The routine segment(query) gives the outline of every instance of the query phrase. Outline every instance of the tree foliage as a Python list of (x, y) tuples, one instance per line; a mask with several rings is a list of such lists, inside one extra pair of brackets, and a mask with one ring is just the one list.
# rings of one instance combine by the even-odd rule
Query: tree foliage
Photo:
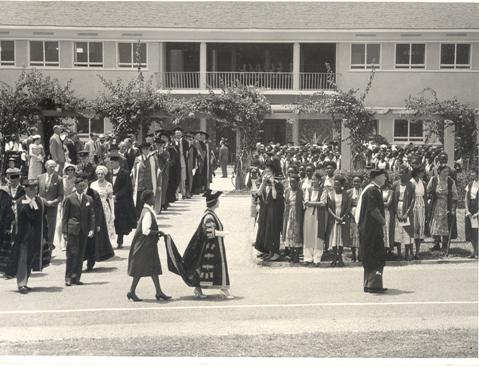
[(429, 137), (433, 134), (438, 135), (442, 143), (444, 143), (444, 128), (452, 124), (455, 129), (455, 149), (459, 155), (474, 162), (477, 156), (477, 148), (476, 144), (477, 138), (477, 128), (475, 122), (474, 108), (470, 105), (459, 102), (456, 97), (445, 100), (440, 100), (433, 89), (427, 88), (421, 92), (417, 97), (409, 96), (406, 102), (406, 109), (414, 111), (413, 119), (418, 120), (422, 120)]
[(322, 113), (330, 115), (336, 126), (341, 126), (341, 120), (346, 119), (345, 125), (350, 131), (350, 135), (346, 138), (350, 141), (353, 153), (358, 153), (365, 149), (364, 143), (368, 141), (374, 129), (374, 114), (367, 110), (365, 104), (365, 100), (371, 88), (375, 73), (374, 66), (372, 69), (366, 87), (363, 92), (359, 95), (359, 89), (352, 89), (345, 91), (338, 88), (334, 81), (332, 70), (328, 64), (326, 66), (329, 74), (328, 83), (334, 87), (334, 93), (322, 91), (302, 100), (297, 109), (296, 113)]

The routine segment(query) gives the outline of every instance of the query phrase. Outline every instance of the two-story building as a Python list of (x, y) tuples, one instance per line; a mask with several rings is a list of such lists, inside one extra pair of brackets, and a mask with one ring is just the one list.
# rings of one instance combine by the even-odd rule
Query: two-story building
[[(315, 136), (318, 141), (330, 139), (333, 123), (323, 116), (294, 115), (291, 108), (301, 96), (323, 91), (335, 92), (326, 71), (331, 70), (338, 88), (345, 89), (365, 89), (373, 64), (377, 71), (366, 104), (376, 113), (378, 133), (395, 143), (423, 142), (425, 134), (422, 123), (409, 121), (404, 113), (405, 99), (428, 88), (433, 88), (441, 99), (456, 97), (461, 101), (479, 108), (479, 5), (474, 3), (353, 2), (146, 2), (2, 1), (0, 5), (0, 81), (12, 84), (24, 68), (35, 68), (64, 82), (71, 79), (73, 87), (82, 97), (93, 98), (103, 89), (98, 75), (111, 79), (136, 77), (139, 63), (145, 78), (152, 78), (158, 90), (187, 98), (237, 81), (261, 87), (272, 105), (272, 112), (265, 122), (263, 139), (281, 142), (308, 140)], [(109, 121), (81, 118), (78, 127), (80, 133), (112, 131)], [(215, 131), (215, 122), (199, 119), (185, 122), (189, 128), (208, 129), (215, 136), (232, 134), (227, 131)]]

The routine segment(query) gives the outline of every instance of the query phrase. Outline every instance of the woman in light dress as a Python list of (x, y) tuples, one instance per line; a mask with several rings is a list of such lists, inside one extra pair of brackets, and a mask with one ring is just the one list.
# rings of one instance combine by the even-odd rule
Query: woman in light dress
[(29, 154), (30, 158), (29, 163), (28, 179), (37, 179), (38, 175), (42, 174), (43, 167), (43, 163), (45, 156), (44, 148), (40, 142), (40, 135), (36, 135), (32, 136), (33, 142), (29, 147)]
[(113, 195), (113, 187), (111, 183), (106, 180), (106, 176), (108, 172), (107, 168), (105, 166), (99, 165), (96, 169), (97, 180), (91, 183), (90, 187), (94, 190), (99, 194), (101, 199), (107, 227), (109, 237), (112, 239), (116, 237), (115, 233), (114, 220)]
[(360, 194), (361, 194), (363, 187), (363, 178), (359, 175), (354, 175), (352, 181), (353, 187), (347, 191), (351, 198), (351, 217), (350, 228), (351, 242), (352, 262), (358, 262), (359, 238), (359, 232), (357, 224), (354, 221)]
[(303, 229), (303, 245), (304, 265), (319, 267), (324, 248), (324, 244), (323, 240), (319, 238), (318, 228), (319, 224), (318, 218), (319, 206), (321, 205), (320, 200), (322, 192), (322, 178), (320, 172), (316, 171), (312, 178), (311, 185), (304, 193), (304, 208), (305, 206)]
[(415, 246), (415, 252), (414, 259), (419, 259), (420, 247), (421, 243), (425, 237), (426, 213), (426, 205), (427, 201), (426, 196), (426, 186), (423, 180), (425, 174), (425, 170), (421, 167), (412, 169), (412, 175), (411, 182), (413, 186), (414, 190), (414, 195), (413, 222), (413, 230)]
[(389, 180), (386, 180), (386, 182), (382, 189), (382, 193), (385, 210), (385, 219), (386, 223), (383, 227), (384, 239), (384, 246), (388, 254), (390, 254), (394, 246), (394, 240), (391, 241), (392, 234), (394, 233), (394, 219), (391, 224), (391, 214), (392, 200), (393, 196), (391, 188), (391, 184)]

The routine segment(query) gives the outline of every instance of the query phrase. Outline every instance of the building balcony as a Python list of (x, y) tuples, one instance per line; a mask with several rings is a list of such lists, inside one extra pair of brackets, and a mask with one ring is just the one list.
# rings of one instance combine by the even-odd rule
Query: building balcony
[(159, 82), (159, 88), (163, 90), (193, 90), (210, 88), (215, 89), (220, 89), (223, 87), (230, 87), (236, 84), (240, 84), (278, 91), (299, 90), (309, 91), (334, 90), (336, 82), (336, 74), (320, 73), (300, 73), (295, 79), (295, 74), (291, 72), (207, 72), (203, 73), (199, 72), (166, 72), (158, 74)]

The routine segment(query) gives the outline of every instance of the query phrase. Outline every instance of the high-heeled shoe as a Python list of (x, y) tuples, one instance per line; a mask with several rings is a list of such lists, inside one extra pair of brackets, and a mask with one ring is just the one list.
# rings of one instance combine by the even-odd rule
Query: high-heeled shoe
[(229, 299), (234, 299), (234, 296), (230, 294), (228, 290), (222, 290), (223, 294), (224, 294), (224, 298)]
[(200, 291), (196, 289), (194, 290), (194, 294), (197, 298), (202, 299), (204, 299), (208, 297)]
[(166, 300), (170, 300), (172, 297), (164, 294), (164, 293), (160, 294), (155, 295), (155, 297), (158, 301), (163, 300), (168, 301)]
[(128, 292), (127, 295), (127, 299), (130, 300), (131, 300), (135, 302), (140, 302), (143, 300), (139, 298), (138, 298), (136, 294), (131, 292)]

